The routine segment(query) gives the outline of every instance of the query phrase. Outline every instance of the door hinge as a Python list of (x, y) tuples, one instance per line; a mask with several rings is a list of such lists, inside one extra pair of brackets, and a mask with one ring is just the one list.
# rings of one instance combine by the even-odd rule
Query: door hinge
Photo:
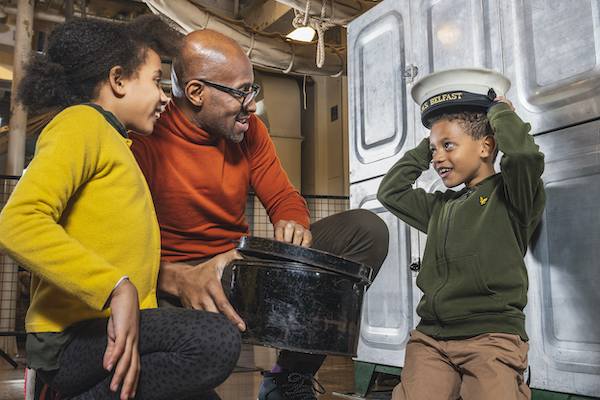
[(406, 67), (403, 72), (403, 76), (406, 82), (406, 83), (410, 83), (414, 81), (418, 74), (418, 67), (412, 64), (407, 66)]
[(412, 262), (409, 267), (410, 269), (411, 270), (415, 272), (419, 272), (421, 267), (421, 262), (420, 258), (414, 258), (414, 256)]

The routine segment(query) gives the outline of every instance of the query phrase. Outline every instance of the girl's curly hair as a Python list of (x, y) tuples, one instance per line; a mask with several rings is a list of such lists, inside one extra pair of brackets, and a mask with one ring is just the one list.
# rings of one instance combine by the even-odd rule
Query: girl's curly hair
[(25, 66), (25, 73), (17, 88), (17, 101), (36, 114), (52, 110), (60, 110), (73, 105), (91, 101), (96, 98), (101, 84), (107, 80), (112, 66), (122, 66), (126, 78), (134, 76), (144, 63), (149, 49), (153, 50), (163, 57), (172, 59), (177, 54), (181, 35), (162, 18), (154, 15), (144, 15), (126, 23), (90, 18), (71, 20), (59, 25), (50, 33), (44, 53), (34, 53)]

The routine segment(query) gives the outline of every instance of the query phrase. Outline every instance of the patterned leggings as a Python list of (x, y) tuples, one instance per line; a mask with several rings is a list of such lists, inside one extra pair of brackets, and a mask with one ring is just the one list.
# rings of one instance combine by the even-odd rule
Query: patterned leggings
[[(135, 399), (220, 399), (213, 389), (224, 381), (231, 373), (238, 359), (241, 349), (241, 336), (237, 328), (223, 315), (198, 310), (169, 308), (140, 310), (140, 328), (139, 349), (141, 364), (141, 371)], [(38, 371), (39, 376), (52, 388), (63, 394), (77, 394), (69, 399), (111, 400), (119, 398), (120, 390), (113, 392), (108, 388), (113, 375), (102, 367), (103, 356), (107, 345), (107, 318), (94, 320), (67, 345), (61, 357), (60, 369), (52, 372)]]

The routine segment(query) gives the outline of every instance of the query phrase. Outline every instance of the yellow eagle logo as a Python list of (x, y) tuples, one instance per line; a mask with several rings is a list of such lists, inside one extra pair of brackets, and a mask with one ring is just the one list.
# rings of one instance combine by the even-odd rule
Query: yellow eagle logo
[(480, 196), (479, 201), (480, 201), (480, 205), (483, 206), (487, 203), (488, 199), (487, 197), (485, 198)]

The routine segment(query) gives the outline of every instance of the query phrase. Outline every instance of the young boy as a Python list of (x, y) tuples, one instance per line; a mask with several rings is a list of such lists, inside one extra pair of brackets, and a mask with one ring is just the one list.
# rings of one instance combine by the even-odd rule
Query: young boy
[[(417, 283), (423, 294), (416, 313), (422, 318), (406, 346), (406, 359), (400, 383), (394, 390), (393, 399), (437, 400), (530, 399), (530, 391), (522, 377), (527, 364), (528, 338), (525, 329), (525, 307), (528, 284), (527, 273), (523, 260), (528, 243), (541, 218), (545, 203), (545, 194), (541, 177), (544, 167), (544, 157), (528, 132), (531, 128), (516, 115), (510, 101), (495, 94), (482, 77), (492, 75), (508, 82), (509, 79), (492, 70), (443, 70), (426, 77), (413, 88), (413, 95), (421, 107), (423, 124), (431, 130), (430, 136), (404, 155), (385, 176), (378, 191), (378, 198), (385, 207), (405, 222), (427, 234), (427, 242)], [(461, 190), (431, 193), (412, 187), (415, 181), (431, 164), (449, 189), (464, 184)], [(499, 173), (495, 173), (493, 164), (498, 149), (503, 152)], [(423, 86), (437, 85), (444, 88), (431, 91), (423, 99)], [(455, 82), (453, 89), (438, 83)], [(459, 89), (467, 86), (471, 92)]]

